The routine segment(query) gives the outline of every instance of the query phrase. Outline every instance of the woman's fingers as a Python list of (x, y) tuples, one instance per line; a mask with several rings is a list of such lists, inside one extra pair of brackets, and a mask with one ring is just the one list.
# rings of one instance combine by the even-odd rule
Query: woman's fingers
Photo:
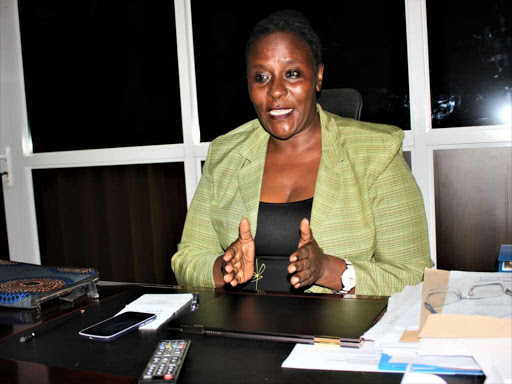
[(227, 273), (229, 274), (224, 275), (224, 283), (228, 283), (234, 287), (239, 284), (243, 282), (243, 277), (242, 279), (243, 274), (242, 272), (235, 269), (232, 273)]
[(242, 281), (241, 275), (243, 275), (242, 270), (242, 257), (241, 252), (237, 252), (235, 248), (231, 248), (226, 251), (223, 259), (226, 263), (224, 269), (226, 273), (224, 276), (224, 282), (230, 284), (234, 287)]
[(225, 283), (230, 283), (232, 280), (232, 274), (230, 273), (228, 273), (223, 276), (223, 278)]
[(288, 267), (288, 272), (294, 274), (290, 280), (290, 284), (295, 288), (305, 287), (313, 284), (322, 276), (324, 257), (323, 251), (318, 246), (312, 235), (311, 229), (306, 218), (301, 221), (301, 239), (299, 243), (300, 247), (289, 257), (290, 263)]
[(295, 287), (293, 288), (299, 288), (301, 287), (310, 285), (314, 283), (314, 279), (312, 279), (313, 273), (314, 272), (310, 269), (304, 269), (306, 270), (297, 273), (290, 279), (290, 283)]
[(229, 262), (232, 260), (235, 255), (235, 252), (233, 248), (231, 247), (229, 248), (228, 248), (224, 254), (223, 258), (224, 262), (228, 263)]
[(309, 253), (308, 247), (303, 247), (292, 253), (289, 259), (290, 265), (288, 268), (288, 272), (291, 273), (297, 272), (309, 267), (310, 263), (309, 258)]
[(309, 258), (306, 257), (291, 263), (288, 267), (288, 273), (293, 273), (302, 271), (307, 269), (311, 267), (311, 263), (309, 259)]
[(225, 280), (226, 282), (231, 284), (231, 286), (235, 287), (239, 284), (243, 283), (244, 281), (244, 274), (242, 270), (239, 270), (235, 269), (230, 275), (229, 281), (226, 281), (226, 278)]
[(224, 267), (224, 271), (226, 272), (225, 275), (230, 273), (233, 272), (234, 267), (233, 267), (232, 263), (227, 263)]

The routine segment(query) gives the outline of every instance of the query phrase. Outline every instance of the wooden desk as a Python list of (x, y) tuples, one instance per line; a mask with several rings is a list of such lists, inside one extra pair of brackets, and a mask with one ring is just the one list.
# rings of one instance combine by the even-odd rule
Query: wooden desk
[[(99, 286), (100, 301), (88, 299), (73, 307), (58, 309), (43, 315), (42, 323), (35, 326), (4, 324), (0, 326), (0, 383), (89, 383), (93, 382), (112, 383), (136, 383), (158, 340), (165, 338), (182, 338), (183, 334), (168, 332), (164, 324), (158, 331), (143, 331), (133, 332), (111, 342), (105, 343), (87, 340), (78, 336), (78, 331), (93, 323), (115, 314), (128, 303), (145, 293), (170, 293), (184, 291), (170, 287), (152, 287), (136, 285)], [(192, 335), (186, 335), (193, 341), (180, 376), (180, 383), (319, 383), (400, 383), (402, 374), (284, 369), (280, 367), (293, 348), (294, 344), (268, 341), (259, 341)], [(37, 330), (46, 327), (63, 316), (71, 316), (68, 320), (25, 343), (19, 343), (19, 337), (31, 329)], [(444, 376), (451, 383), (482, 383), (485, 378), (470, 376)], [(221, 290), (200, 291), (201, 305), (225, 293)], [(86, 309), (82, 315), (75, 313), (81, 309)]]

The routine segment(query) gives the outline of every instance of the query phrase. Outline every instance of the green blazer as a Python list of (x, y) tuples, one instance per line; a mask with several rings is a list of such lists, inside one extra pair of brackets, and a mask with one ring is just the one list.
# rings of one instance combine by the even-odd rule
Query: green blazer
[[(367, 295), (389, 295), (400, 290), (406, 285), (415, 285), (422, 281), (424, 268), (434, 265), (430, 259), (426, 218), (421, 193), (402, 155), (401, 147), (404, 134), (400, 129), (391, 126), (361, 122), (327, 113), (317, 104), (322, 126), (322, 154), (315, 189), (311, 220), (313, 236), (326, 254), (350, 260), (356, 272), (356, 293)], [(178, 251), (172, 258), (172, 268), (180, 285), (194, 287), (214, 287), (213, 268), (215, 259), (238, 237), (239, 222), (245, 217), (249, 219), (253, 236), (256, 232), (259, 200), (269, 135), (257, 120), (253, 120), (230, 132), (215, 139), (210, 145), (201, 180), (190, 207)], [(332, 292), (324, 287), (312, 286), (310, 292)]]

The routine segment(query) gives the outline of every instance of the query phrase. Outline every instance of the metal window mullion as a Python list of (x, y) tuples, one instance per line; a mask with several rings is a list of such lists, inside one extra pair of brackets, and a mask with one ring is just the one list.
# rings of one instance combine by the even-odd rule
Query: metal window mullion
[(175, 7), (176, 31), (179, 77), (181, 104), (183, 137), (184, 143), (184, 161), (187, 204), (189, 207), (200, 179), (200, 168), (197, 167), (197, 159), (195, 155), (195, 147), (200, 144), (200, 134), (197, 103), (193, 39), (192, 24), (191, 5), (190, 0), (174, 0)]
[(183, 162), (184, 158), (184, 148), (183, 144), (168, 144), (161, 145), (130, 147), (110, 148), (56, 152), (38, 153), (33, 154), (25, 158), (25, 164), (33, 169), (78, 167), (97, 166), (122, 165), (157, 163)]
[(408, 61), (410, 96), (411, 128), (414, 144), (414, 156), (412, 156), (412, 171), (422, 192), (428, 222), (430, 247), (432, 260), (436, 263), (437, 259), (436, 248), (435, 215), (435, 196), (432, 152), (428, 145), (428, 134), (431, 129), (430, 83), (429, 74), (427, 22), (426, 7), (426, 0), (405, 0)]
[(20, 30), (18, 11), (18, 5), (16, 0), (0, 0), (0, 73), (1, 77), (0, 112), (0, 153), (4, 152), (6, 147), (10, 148), (11, 171), (12, 185), (2, 185), (3, 189), (10, 260), (40, 264), (39, 246), (31, 168), (25, 164), (25, 157), (31, 154), (31, 142), (28, 128), (25, 95)]

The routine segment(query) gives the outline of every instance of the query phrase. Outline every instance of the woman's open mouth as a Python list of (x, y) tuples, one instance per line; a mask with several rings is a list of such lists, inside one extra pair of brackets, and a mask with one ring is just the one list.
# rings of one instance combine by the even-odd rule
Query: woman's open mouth
[(282, 108), (278, 109), (273, 109), (268, 112), (268, 113), (272, 118), (277, 119), (283, 119), (287, 117), (293, 112), (293, 108)]

